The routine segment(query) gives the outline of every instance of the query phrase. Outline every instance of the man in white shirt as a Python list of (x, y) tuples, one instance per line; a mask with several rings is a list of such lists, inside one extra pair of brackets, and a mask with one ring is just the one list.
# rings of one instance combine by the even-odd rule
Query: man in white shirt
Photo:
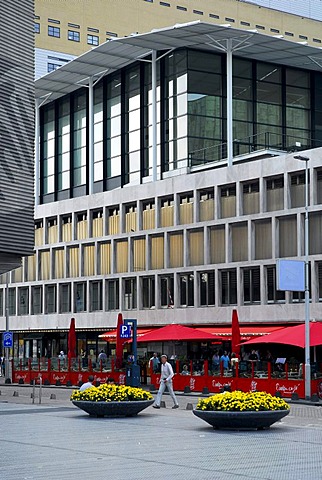
[(167, 362), (167, 355), (161, 355), (161, 370), (160, 385), (157, 396), (154, 403), (153, 407), (159, 409), (161, 401), (162, 396), (166, 388), (167, 388), (172, 399), (174, 403), (173, 409), (179, 408), (178, 402), (175, 396), (173, 389), (172, 379), (174, 374), (171, 364)]
[(82, 384), (79, 390), (82, 391), (86, 390), (87, 389), (92, 387), (93, 386), (94, 376), (92, 375), (91, 374), (88, 378), (88, 382)]

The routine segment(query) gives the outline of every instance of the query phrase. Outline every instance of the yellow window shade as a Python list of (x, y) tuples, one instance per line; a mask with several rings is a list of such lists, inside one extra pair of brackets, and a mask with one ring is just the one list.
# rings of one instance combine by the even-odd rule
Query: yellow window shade
[(136, 231), (137, 229), (137, 213), (135, 212), (128, 212), (130, 213), (126, 213), (125, 220), (125, 231), (127, 232)]
[(95, 274), (95, 247), (94, 245), (84, 246), (84, 275), (87, 276), (91, 276)]
[(135, 239), (133, 243), (133, 267), (134, 271), (141, 271), (146, 269), (146, 243), (145, 239)]
[(170, 267), (182, 267), (183, 265), (183, 235), (181, 234), (172, 234), (174, 235), (170, 235), (169, 239), (170, 255)]
[(111, 245), (110, 243), (100, 244), (100, 274), (110, 274), (111, 272)]
[(53, 244), (58, 242), (58, 227), (57, 225), (53, 225), (53, 226), (48, 227), (48, 244)]
[(166, 207), (161, 207), (160, 214), (160, 219), (161, 227), (166, 227), (175, 225), (174, 224), (174, 206), (164, 206)]
[(203, 231), (199, 231), (197, 232), (191, 232), (189, 236), (190, 250), (190, 265), (202, 265), (204, 262), (204, 238)]
[(116, 267), (117, 273), (123, 273), (128, 271), (128, 242), (126, 241), (120, 241), (122, 242), (117, 242), (116, 247)]
[(109, 216), (109, 234), (111, 235), (118, 234), (119, 232), (119, 215), (111, 215), (113, 216)]
[(84, 239), (88, 237), (88, 224), (87, 220), (83, 220), (78, 222), (77, 223), (77, 239)]
[(214, 217), (214, 199), (211, 198), (206, 200), (200, 201), (199, 206), (199, 215), (200, 221), (208, 221), (213, 219)]
[(152, 237), (151, 242), (151, 267), (153, 270), (156, 269), (163, 269), (164, 267), (164, 238), (162, 237)]
[(72, 277), (79, 277), (79, 248), (77, 247), (73, 247), (69, 249), (69, 276)]
[(50, 251), (40, 252), (40, 266), (41, 278), (42, 280), (46, 280), (50, 279)]
[(65, 254), (63, 249), (60, 249), (55, 251), (55, 278), (64, 278), (64, 270), (65, 258)]
[(150, 209), (148, 210), (144, 210), (143, 213), (143, 230), (154, 229), (155, 227), (155, 209)]
[(43, 245), (43, 228), (39, 228), (35, 230), (35, 246), (39, 246)]
[(67, 242), (72, 241), (72, 223), (66, 223), (62, 225), (62, 240), (63, 242)]
[(95, 237), (102, 237), (103, 235), (103, 218), (101, 217), (102, 218), (97, 218), (93, 219), (92, 226), (92, 236)]
[(210, 230), (210, 263), (225, 263), (225, 230), (224, 226), (219, 228), (213, 229)]
[(28, 257), (27, 270), (27, 277), (28, 281), (35, 281), (36, 279), (36, 255), (34, 255)]
[(180, 204), (180, 224), (184, 224), (193, 223), (193, 203), (182, 203), (184, 204)]

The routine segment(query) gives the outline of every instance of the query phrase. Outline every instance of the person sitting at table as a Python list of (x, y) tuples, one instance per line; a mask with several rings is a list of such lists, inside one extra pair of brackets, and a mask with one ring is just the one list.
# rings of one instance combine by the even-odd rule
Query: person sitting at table
[(183, 369), (182, 370), (181, 375), (190, 375), (190, 373), (188, 369), (188, 365), (184, 364), (186, 365), (183, 365)]
[(258, 361), (258, 355), (257, 355), (255, 350), (252, 350), (251, 354), (249, 356), (249, 361)]
[(236, 364), (237, 364), (239, 360), (236, 354), (234, 353), (232, 353), (231, 356), (231, 360), (230, 360), (233, 376), (235, 376), (236, 372)]

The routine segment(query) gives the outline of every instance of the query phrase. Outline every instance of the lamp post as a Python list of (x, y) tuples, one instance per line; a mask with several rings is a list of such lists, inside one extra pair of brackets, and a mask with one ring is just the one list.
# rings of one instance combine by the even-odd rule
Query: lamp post
[(311, 399), (311, 375), (310, 352), (310, 317), (309, 294), (309, 218), (308, 214), (309, 198), (309, 188), (308, 167), (309, 157), (300, 155), (297, 155), (293, 158), (305, 162), (305, 222), (304, 226), (305, 234), (304, 244), (305, 254), (305, 399)]

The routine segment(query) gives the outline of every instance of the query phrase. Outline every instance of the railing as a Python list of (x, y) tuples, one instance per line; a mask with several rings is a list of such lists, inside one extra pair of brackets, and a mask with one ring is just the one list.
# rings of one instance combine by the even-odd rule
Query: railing
[[(269, 132), (264, 132), (249, 136), (243, 139), (235, 139), (233, 142), (233, 156), (236, 157), (252, 153), (263, 150), (275, 150), (283, 152), (290, 151), (299, 151), (308, 149), (314, 147), (322, 146), (322, 142), (318, 140), (296, 137), (294, 136)], [(190, 152), (189, 157), (189, 167), (194, 167), (203, 165), (214, 162), (218, 162), (227, 158), (227, 142), (225, 142), (220, 144)]]

